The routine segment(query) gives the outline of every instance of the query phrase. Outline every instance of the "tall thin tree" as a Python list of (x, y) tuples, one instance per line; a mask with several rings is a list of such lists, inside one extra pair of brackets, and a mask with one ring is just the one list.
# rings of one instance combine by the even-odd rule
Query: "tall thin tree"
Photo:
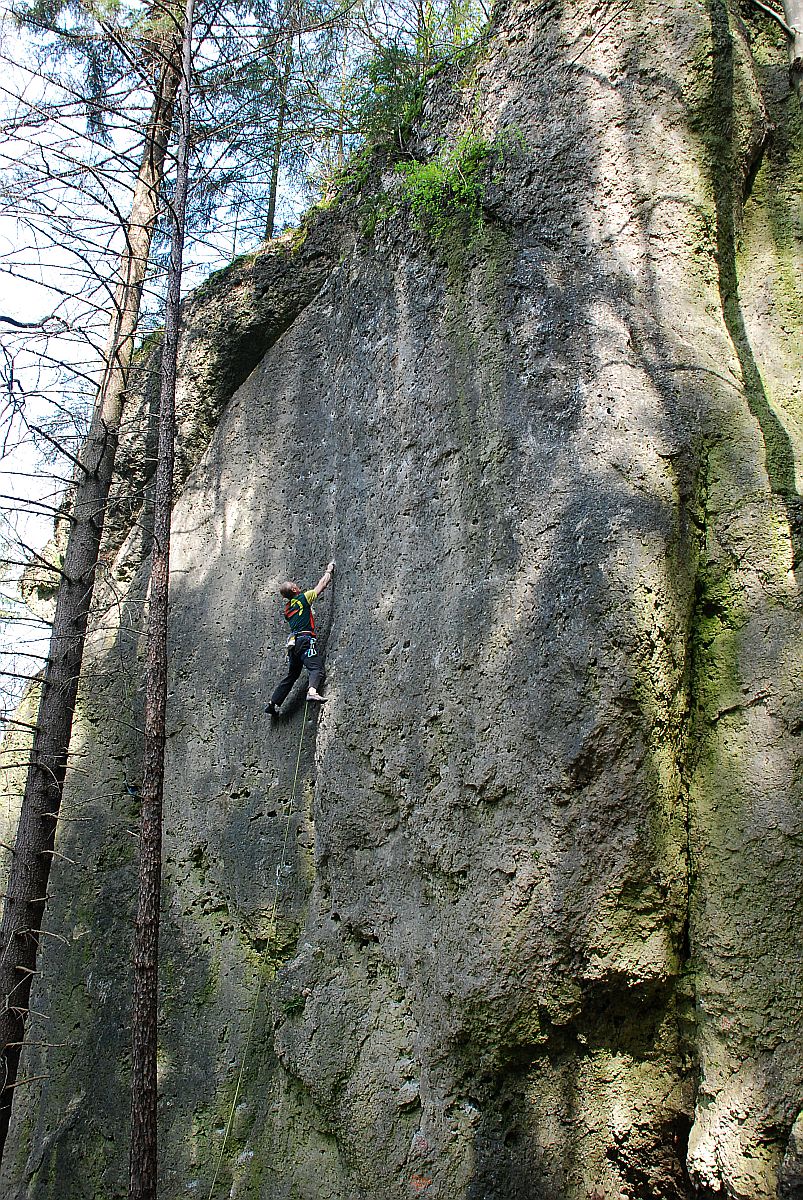
[(140, 839), (139, 894), (135, 935), (132, 1022), (131, 1139), (129, 1187), (129, 1200), (157, 1200), (157, 1063), (158, 957), (167, 670), (169, 558), (173, 485), (176, 377), (183, 251), (188, 183), (190, 132), (190, 104), (194, 0), (187, 0), (184, 13), (176, 187), (172, 205), (172, 237), (161, 373), (153, 542), (148, 615), (144, 733), (144, 766)]
[(294, 55), (294, 32), (291, 28), (281, 52), (281, 64), (279, 72), (279, 84), (275, 139), (271, 164), (265, 234), (266, 241), (273, 237), (282, 153), (285, 139), (285, 124), (289, 99), (289, 91)]
[(64, 783), (87, 627), (124, 402), (143, 287), (158, 210), (165, 159), (180, 76), (180, 37), (163, 41), (156, 55), (156, 83), (119, 269), (115, 300), (109, 324), (105, 364), (88, 433), (78, 457), (68, 539), (60, 576), (48, 656), (41, 683), (41, 696), (16, 841), (12, 855), (0, 936), (0, 1158), (5, 1145), (36, 964)]

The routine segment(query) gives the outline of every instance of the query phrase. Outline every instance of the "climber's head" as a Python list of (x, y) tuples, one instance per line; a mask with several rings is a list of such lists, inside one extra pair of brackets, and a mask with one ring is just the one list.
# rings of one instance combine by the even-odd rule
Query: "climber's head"
[(281, 596), (288, 600), (293, 598), (300, 594), (301, 590), (300, 586), (292, 581), (288, 580), (280, 585), (279, 590)]

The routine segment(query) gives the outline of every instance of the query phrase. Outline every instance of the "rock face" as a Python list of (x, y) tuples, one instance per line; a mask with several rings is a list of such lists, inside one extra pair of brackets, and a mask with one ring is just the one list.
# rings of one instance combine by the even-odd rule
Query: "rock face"
[[(800, 233), (794, 207), (803, 131), (775, 28), (744, 24), (721, 0), (633, 5), (509, 3), (498, 12), (487, 48), (462, 91), (437, 81), (422, 146), (471, 125), (499, 148), (487, 173), (481, 230), (460, 217), (438, 238), (414, 229), (403, 205), (360, 236), (360, 202), (354, 202), (317, 286), (229, 402), (176, 507), (173, 557), (162, 1022), (162, 1195), (317, 1200), (512, 1200), (803, 1195), (801, 1144), (801, 580)], [(141, 681), (138, 648), (148, 569), (144, 560), (115, 608), (99, 617), (83, 699), (50, 917), (32, 1032), (26, 1074), (40, 1077), (20, 1093), (3, 1194), (40, 1200), (124, 1196), (126, 1171), (128, 958), (133, 893)], [(303, 701), (273, 726), (262, 709), (284, 665), (276, 581), (290, 574), (311, 587), (331, 553), (342, 569), (319, 606), (331, 700), (302, 727)], [(196, 304), (232, 340), (251, 309), (232, 310), (224, 287)]]

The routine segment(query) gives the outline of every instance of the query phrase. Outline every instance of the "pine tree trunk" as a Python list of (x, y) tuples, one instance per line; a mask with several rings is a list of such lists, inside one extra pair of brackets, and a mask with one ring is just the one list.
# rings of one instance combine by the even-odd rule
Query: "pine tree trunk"
[(171, 255), (162, 356), (153, 544), (147, 639), (144, 765), (140, 842), (139, 895), (135, 933), (132, 1023), (131, 1134), (129, 1200), (157, 1200), (157, 1117), (158, 957), (167, 667), (169, 556), (173, 482), (176, 378), (183, 248), (187, 192), (190, 125), (190, 80), (193, 27), (193, 0), (187, 0), (184, 21), (181, 81), (181, 123), (177, 159), (177, 181), (173, 203)]
[(344, 55), (341, 71), (340, 100), (338, 118), (337, 141), (337, 167), (338, 171), (342, 170), (345, 160), (345, 130), (346, 108), (347, 70), (347, 63)]
[(292, 36), (288, 39), (286, 48), (280, 87), (280, 98), (277, 119), (277, 127), (271, 171), (268, 209), (266, 218), (265, 241), (269, 240), (273, 237), (281, 160), (281, 156), (284, 140), (284, 126), (287, 108), (287, 98), (293, 62), (293, 43)]
[(128, 374), (139, 315), (142, 288), (149, 257), (179, 75), (175, 54), (164, 65), (151, 112), (121, 260), (114, 315), (110, 321), (104, 371), (90, 428), (79, 457), (69, 537), (62, 569), (30, 763), (12, 859), (0, 935), (0, 1083), (0, 1159), (5, 1144), (26, 1023), (53, 853), (90, 607), (107, 502), (112, 478)]

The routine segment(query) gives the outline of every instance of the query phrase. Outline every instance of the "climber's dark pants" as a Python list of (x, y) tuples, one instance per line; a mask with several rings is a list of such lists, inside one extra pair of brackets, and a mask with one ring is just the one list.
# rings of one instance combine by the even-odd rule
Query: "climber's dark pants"
[(286, 699), (304, 667), (309, 673), (309, 687), (317, 691), (322, 677), (322, 665), (315, 638), (308, 635), (297, 635), (295, 645), (288, 648), (288, 670), (284, 679), (278, 684), (271, 698), (272, 704), (278, 708)]

